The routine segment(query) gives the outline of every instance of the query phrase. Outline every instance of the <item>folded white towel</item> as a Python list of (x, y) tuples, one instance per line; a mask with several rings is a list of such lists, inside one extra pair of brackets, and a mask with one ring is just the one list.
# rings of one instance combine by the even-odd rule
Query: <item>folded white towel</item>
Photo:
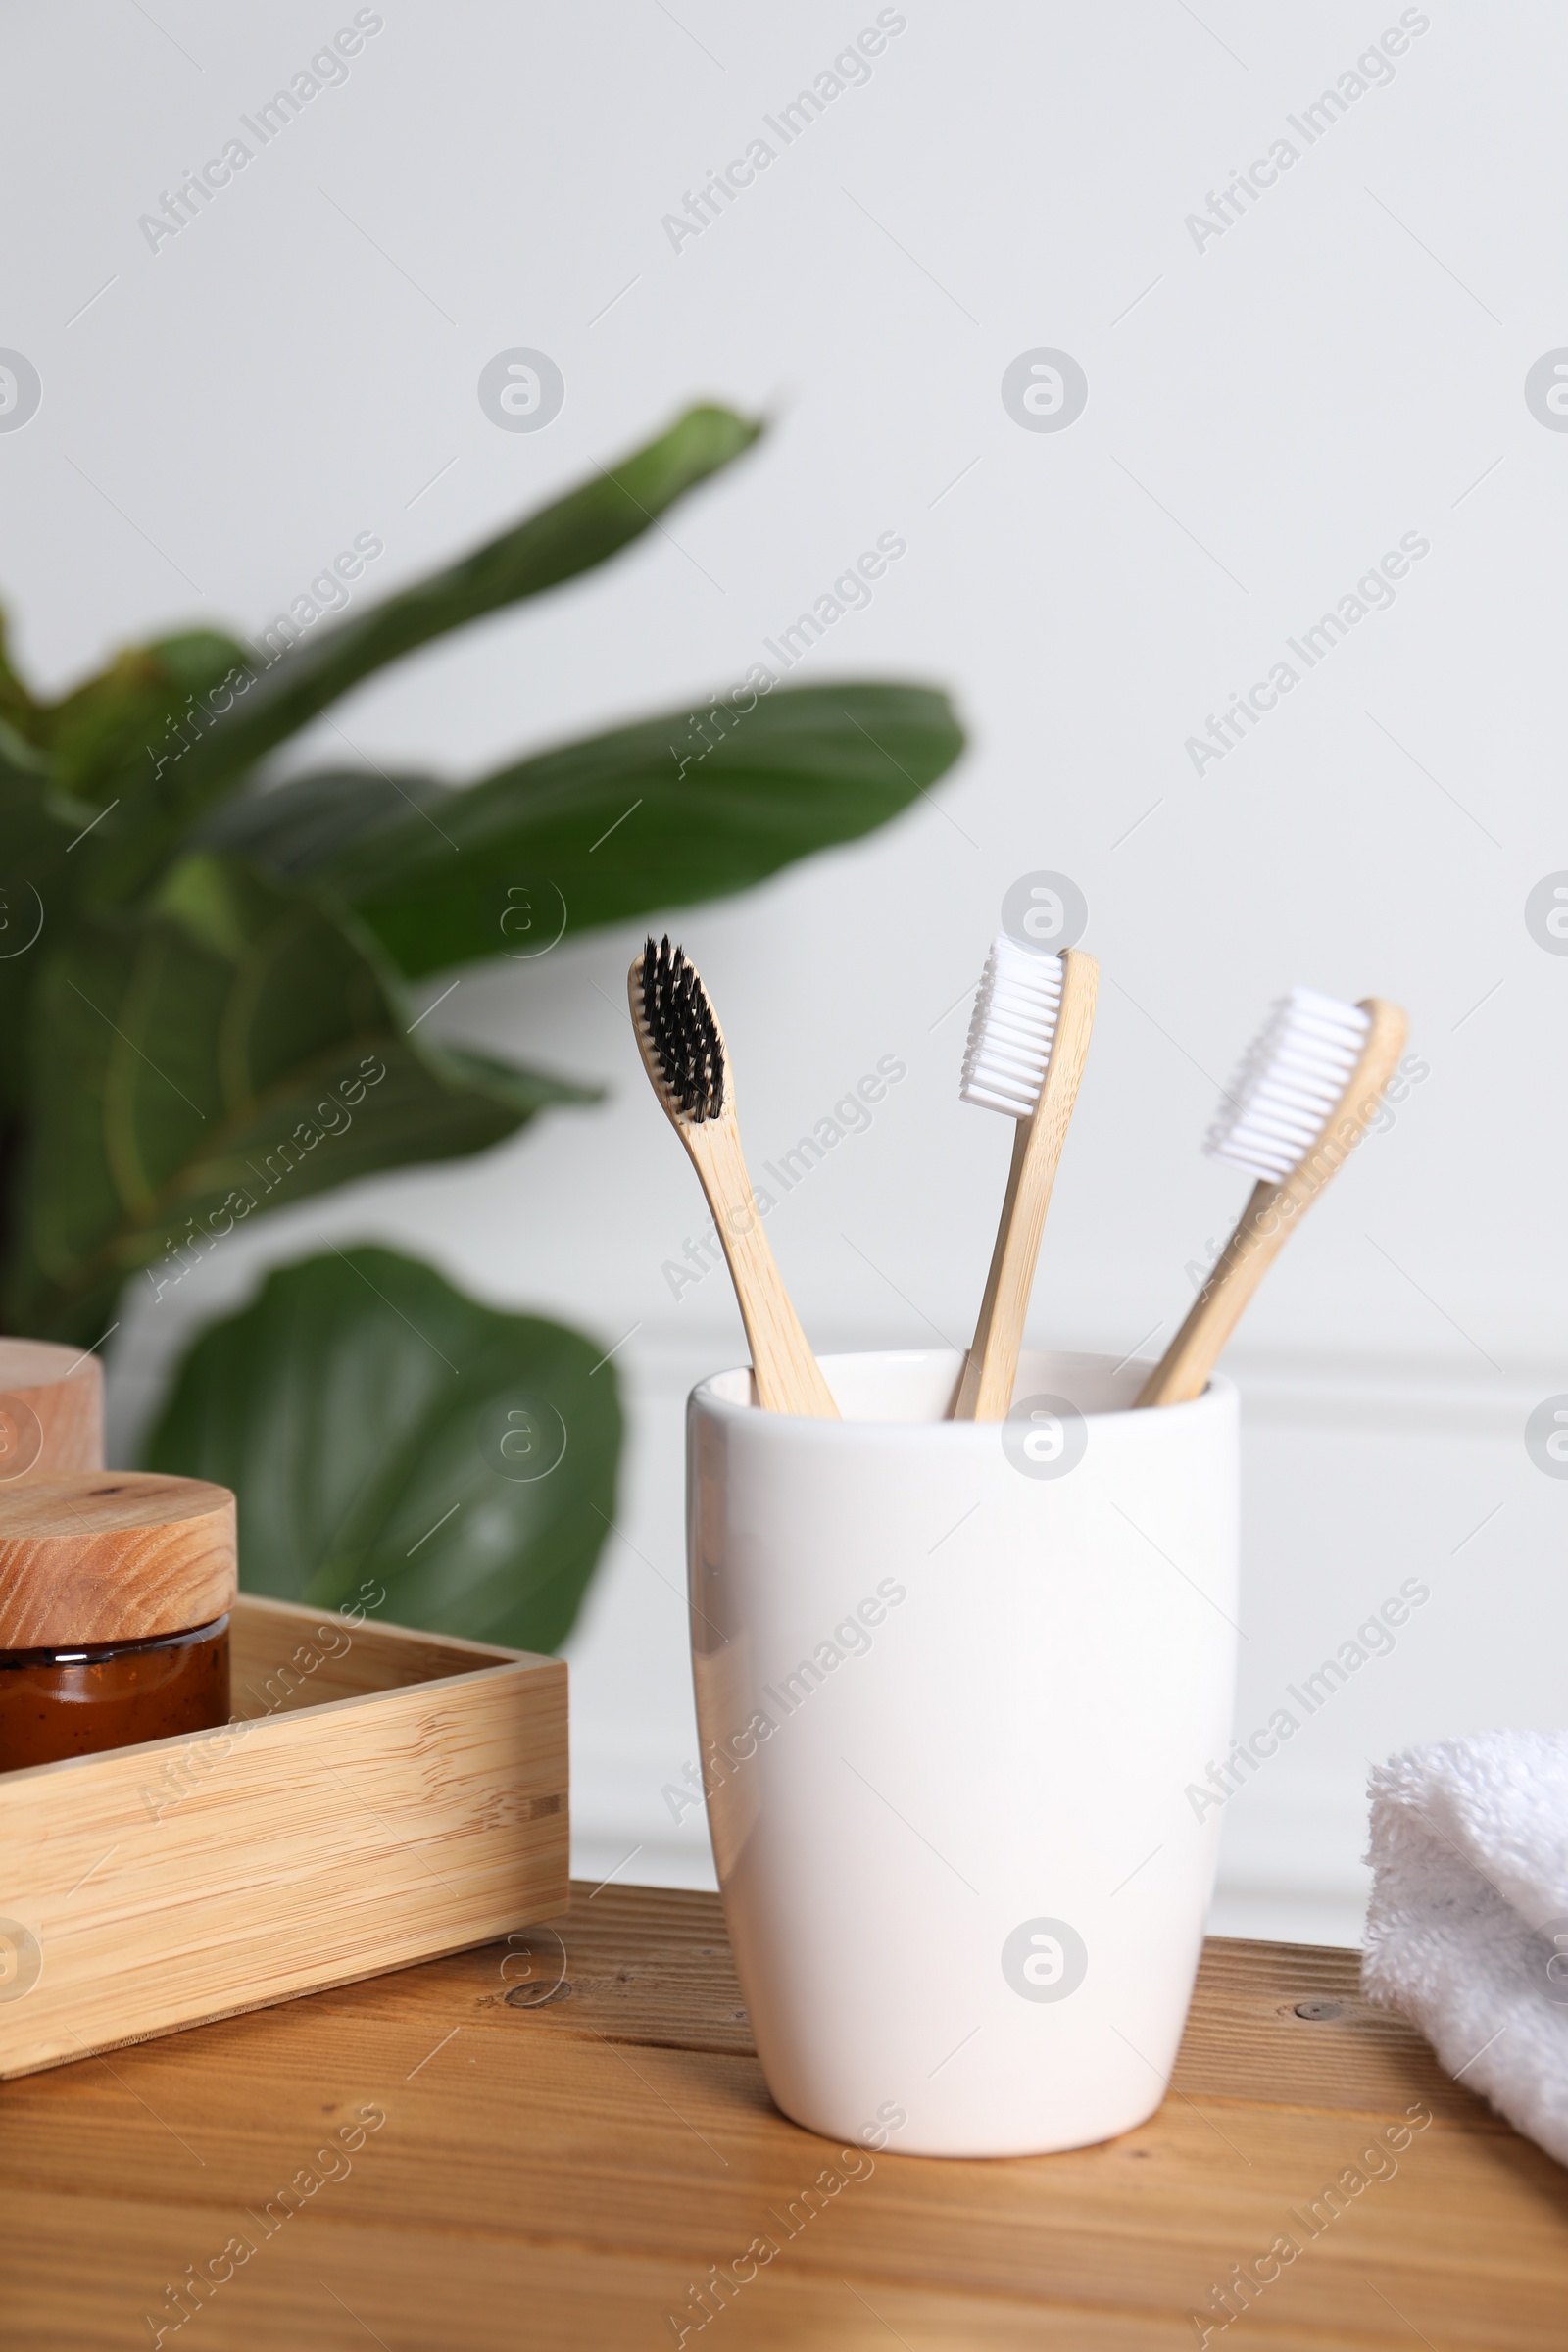
[(1568, 1733), (1494, 1732), (1414, 1749), (1372, 1771), (1370, 1853), (1375, 1879), (1367, 1922), (1362, 1986), (1371, 2000), (1402, 2012), (1426, 2034), (1444, 2066), (1563, 2164), (1568, 2164)]

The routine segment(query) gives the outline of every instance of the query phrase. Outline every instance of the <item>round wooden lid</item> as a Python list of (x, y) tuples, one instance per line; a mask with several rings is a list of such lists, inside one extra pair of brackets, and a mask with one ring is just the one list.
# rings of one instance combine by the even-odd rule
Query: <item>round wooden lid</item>
[(231, 1491), (209, 1482), (154, 1474), (101, 1470), (68, 1477), (34, 1478), (0, 1487), (0, 1651), (74, 1648), (147, 1639), (209, 1623), (230, 1609), (237, 1588), (235, 1503)]
[(0, 1486), (103, 1468), (102, 1374), (96, 1356), (57, 1344), (0, 1337)]

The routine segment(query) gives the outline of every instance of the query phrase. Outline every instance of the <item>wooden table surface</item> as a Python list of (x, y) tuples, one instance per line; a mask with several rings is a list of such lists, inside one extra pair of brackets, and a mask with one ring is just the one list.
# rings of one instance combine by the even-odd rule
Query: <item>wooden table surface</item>
[[(1200, 2342), (1193, 2312), (1209, 2311), (1216, 2344), (1492, 2352), (1568, 2346), (1568, 2175), (1446, 2078), (1417, 2034), (1359, 2000), (1353, 1952), (1211, 1940), (1170, 2095), (1152, 2123), (1106, 2146), (1025, 2161), (964, 2162), (865, 2154), (854, 2179), (836, 2151), (772, 2109), (756, 2061), (714, 1896), (609, 1886), (575, 1900), (553, 1930), (0, 2085), (0, 2278), (7, 2344), (23, 2347), (305, 2347), (307, 2352), (500, 2352), (676, 2344), (835, 2352), (972, 2352), (973, 2347), (1165, 2350)], [(1285, 2235), (1301, 2248), (1222, 2335), (1212, 2292)], [(761, 2237), (779, 2247), (701, 2327), (700, 2288)], [(1398, 2156), (1361, 2164), (1372, 2137), (1414, 2114), (1431, 2118)], [(1350, 2168), (1363, 2184), (1310, 2233), (1312, 2203)], [(827, 2167), (840, 2185), (815, 2206), (802, 2194)]]

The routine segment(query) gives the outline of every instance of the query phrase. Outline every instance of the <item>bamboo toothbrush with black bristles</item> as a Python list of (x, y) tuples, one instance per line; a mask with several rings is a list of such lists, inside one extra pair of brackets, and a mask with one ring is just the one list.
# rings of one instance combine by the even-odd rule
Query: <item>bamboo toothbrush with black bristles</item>
[(808, 1417), (838, 1418), (838, 1409), (798, 1320), (761, 1227), (738, 1134), (733, 1084), (722, 1031), (701, 979), (679, 947), (671, 948), (667, 935), (657, 950), (651, 936), (627, 974), (632, 1025), (654, 1092), (688, 1152), (701, 1181), (729, 1268), (751, 1350), (758, 1401), (766, 1410)]
[(1261, 1279), (1298, 1221), (1360, 1141), (1402, 1053), (1408, 1024), (1402, 1008), (1372, 997), (1353, 1005), (1297, 987), (1276, 1004), (1223, 1100), (1203, 1148), (1208, 1155), (1250, 1171), (1257, 1180), (1233, 1233), (1181, 1328), (1135, 1400), (1138, 1406), (1159, 1406), (1200, 1396), (1214, 1365)]
[(960, 1082), (960, 1099), (1008, 1115), (1017, 1122), (1009, 1176), (981, 1311), (953, 1410), (955, 1420), (1003, 1421), (1009, 1410), (1047, 1210), (1080, 1083), (1093, 1026), (1099, 975), (1095, 957), (1077, 948), (1045, 956), (1003, 933), (993, 943), (976, 999)]

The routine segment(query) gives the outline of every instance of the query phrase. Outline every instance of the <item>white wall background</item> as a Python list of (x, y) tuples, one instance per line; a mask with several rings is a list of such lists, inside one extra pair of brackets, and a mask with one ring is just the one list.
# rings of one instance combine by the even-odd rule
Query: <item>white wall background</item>
[[(1183, 1267), (1225, 1228), (1246, 1187), (1197, 1153), (1218, 1086), (1271, 997), (1292, 982), (1404, 1001), (1432, 1073), (1321, 1206), (1272, 1277), (1232, 1358), (1247, 1403), (1246, 1730), (1411, 1574), (1433, 1599), (1229, 1807), (1218, 1925), (1353, 1938), (1367, 1758), (1472, 1726), (1564, 1721), (1564, 1488), (1526, 1457), (1524, 1416), (1567, 1381), (1562, 1035), (1568, 966), (1526, 932), (1527, 891), (1568, 860), (1560, 688), (1568, 442), (1526, 408), (1526, 368), (1564, 341), (1566, 24), (1550, 8), (1432, 6), (1396, 67), (1310, 147), (1287, 125), (1401, 14), (1362, 0), (1287, 13), (1240, 0), (1075, 8), (912, 0), (868, 83), (849, 90), (706, 233), (674, 252), (660, 220), (876, 18), (867, 0), (807, 0), (783, 13), (713, 0), (615, 0), (577, 11), (390, 0), (344, 85), (323, 91), (181, 235), (151, 252), (136, 221), (352, 18), (331, 0), (225, 12), (188, 0), (93, 0), (8, 26), (0, 171), (13, 224), (0, 332), (42, 375), (39, 414), (0, 443), (5, 575), (21, 661), (56, 688), (128, 638), (188, 619), (257, 629), (360, 530), (385, 538), (375, 591), (449, 557), (708, 394), (771, 414), (766, 445), (606, 573), (417, 661), (342, 708), (310, 747), (471, 774), (492, 759), (726, 684), (882, 530), (909, 551), (800, 673), (918, 674), (952, 683), (974, 737), (963, 766), (894, 831), (679, 924), (724, 1012), (756, 1159), (786, 1147), (885, 1053), (910, 1075), (771, 1220), (774, 1245), (818, 1347), (967, 1338), (1010, 1135), (955, 1100), (967, 993), (1012, 879), (1051, 866), (1080, 882), (1107, 984), (1037, 1289), (1037, 1338), (1155, 1352), (1192, 1295)], [(529, 965), (466, 974), (430, 1025), (610, 1081), (612, 1099), (458, 1170), (391, 1179), (266, 1223), (119, 1336), (111, 1373), (123, 1450), (172, 1348), (318, 1236), (386, 1239), (498, 1300), (541, 1305), (617, 1342), (636, 1417), (622, 1523), (571, 1649), (580, 1868), (702, 1881), (707, 1841), (659, 1798), (696, 1749), (684, 1650), (678, 1437), (684, 1388), (743, 1347), (717, 1275), (674, 1302), (660, 1268), (700, 1226), (698, 1195), (639, 1074), (619, 998), (631, 936), (606, 933)], [(1431, 554), (1240, 747), (1197, 777), (1183, 743), (1409, 531)], [(564, 412), (541, 433), (497, 431), (474, 395), (483, 363), (514, 344), (544, 348), (565, 375)], [(1088, 371), (1088, 411), (1063, 433), (1021, 431), (999, 397), (1006, 364), (1039, 345), (1066, 348)], [(1198, 250), (1185, 218), (1281, 135), (1304, 152), (1250, 213)]]

